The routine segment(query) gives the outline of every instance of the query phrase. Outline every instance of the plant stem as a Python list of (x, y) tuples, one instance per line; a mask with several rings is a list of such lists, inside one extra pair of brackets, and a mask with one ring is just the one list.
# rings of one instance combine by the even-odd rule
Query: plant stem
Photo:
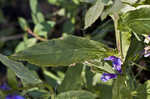
[(118, 22), (119, 18), (118, 14), (114, 13), (116, 14), (114, 14), (111, 16), (114, 22), (115, 31), (116, 43), (117, 49), (120, 55), (122, 60), (124, 59), (122, 47), (122, 44), (121, 33), (118, 29)]
[(53, 88), (49, 85), (45, 83), (44, 86), (48, 88), (50, 90), (51, 98), (51, 99), (55, 99), (55, 94)]
[(37, 39), (41, 41), (47, 41), (47, 39), (41, 37), (36, 34), (37, 33), (32, 32), (32, 30), (31, 29), (27, 29), (27, 32), (33, 36)]

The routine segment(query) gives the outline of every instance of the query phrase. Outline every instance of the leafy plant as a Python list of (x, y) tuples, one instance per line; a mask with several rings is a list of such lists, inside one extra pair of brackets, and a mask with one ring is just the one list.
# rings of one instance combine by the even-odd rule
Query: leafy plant
[[(150, 72), (150, 68), (145, 65), (149, 65), (150, 48), (149, 44), (150, 40), (150, 4), (148, 0), (77, 0), (47, 0), (51, 4), (61, 8), (51, 16), (58, 15), (66, 19), (62, 31), (62, 36), (56, 38), (50, 39), (53, 33), (54, 26), (58, 23), (53, 20), (48, 20), (42, 12), (37, 0), (29, 0), (30, 4), (33, 28), (31, 28), (29, 21), (21, 17), (18, 19), (21, 27), (24, 32), (22, 41), (17, 45), (13, 54), (7, 56), (0, 54), (0, 62), (8, 68), (7, 75), (8, 81), (4, 80), (0, 86), (1, 90), (0, 95), (3, 98), (8, 97), (12, 94), (12, 97), (23, 96), (28, 99), (99, 99), (149, 99), (149, 79), (144, 83), (140, 83), (141, 78), (137, 78), (141, 75), (142, 71), (146, 72)], [(90, 5), (84, 16), (84, 30), (89, 32), (90, 28), (96, 24), (100, 20), (101, 24), (95, 28), (91, 34), (83, 34), (84, 37), (80, 37), (73, 35), (77, 26), (76, 19), (78, 11), (77, 10), (80, 5), (84, 5), (85, 6)], [(115, 45), (104, 37), (111, 37), (108, 39), (112, 39), (111, 35), (115, 35)], [(18, 99), (22, 98), (14, 98)]]

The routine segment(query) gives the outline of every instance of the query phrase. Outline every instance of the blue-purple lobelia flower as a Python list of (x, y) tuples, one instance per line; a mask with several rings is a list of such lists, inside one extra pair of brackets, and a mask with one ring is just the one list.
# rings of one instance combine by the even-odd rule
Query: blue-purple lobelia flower
[(12, 94), (8, 95), (7, 95), (5, 99), (25, 99), (25, 98), (19, 95), (15, 94), (12, 95)]
[(120, 58), (114, 56), (110, 56), (106, 58), (104, 58), (104, 60), (108, 60), (112, 61), (113, 69), (117, 70), (120, 74), (122, 72), (121, 67), (122, 63)]
[(8, 83), (2, 83), (4, 84), (0, 85), (0, 89), (5, 90), (10, 90), (10, 87), (6, 84)]
[[(25, 99), (25, 98), (19, 95), (15, 94), (10, 94), (8, 95), (7, 95), (5, 99)], [(3, 83), (0, 87), (1, 90), (10, 90), (11, 88), (6, 84), (8, 83)]]
[(108, 73), (103, 73), (101, 79), (104, 83), (105, 82), (109, 80), (109, 79), (113, 79), (117, 77), (117, 75), (116, 74)]

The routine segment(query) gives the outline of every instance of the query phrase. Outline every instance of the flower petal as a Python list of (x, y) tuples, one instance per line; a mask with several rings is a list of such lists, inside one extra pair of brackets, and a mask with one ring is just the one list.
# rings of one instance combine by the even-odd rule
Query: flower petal
[(113, 79), (117, 77), (117, 75), (116, 74), (108, 73), (103, 73), (102, 77), (101, 78), (102, 81), (105, 82), (109, 80), (109, 79)]
[(146, 54), (145, 53), (144, 57), (149, 57), (150, 56), (150, 52)]
[(11, 95), (8, 95), (7, 94), (6, 99), (25, 99), (25, 98), (19, 95), (15, 95), (9, 94)]
[(113, 65), (113, 69), (114, 69), (120, 73), (122, 73), (121, 66), (118, 65), (117, 67), (117, 65)]
[(0, 89), (5, 90), (10, 90), (10, 87), (6, 84), (8, 83), (3, 83), (0, 87)]
[(106, 60), (111, 60), (112, 61), (117, 57), (113, 56), (109, 56), (109, 57), (103, 59)]
[(113, 69), (114, 69), (120, 73), (122, 72), (121, 69), (122, 62), (120, 58), (113, 56), (109, 56), (108, 58), (104, 58), (104, 60), (111, 60), (113, 65)]

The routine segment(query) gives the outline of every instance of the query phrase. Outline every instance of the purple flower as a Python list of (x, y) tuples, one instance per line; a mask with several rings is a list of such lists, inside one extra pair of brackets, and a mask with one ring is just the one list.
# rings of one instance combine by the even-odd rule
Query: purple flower
[(19, 95), (13, 95), (15, 94), (11, 95), (12, 94), (8, 95), (7, 94), (6, 99), (25, 99), (25, 98)]
[(0, 89), (5, 90), (10, 90), (10, 87), (6, 84), (8, 83), (3, 83), (0, 87)]
[(102, 81), (105, 82), (109, 80), (110, 79), (116, 78), (118, 76), (116, 74), (108, 73), (103, 73), (103, 74), (101, 78)]
[[(5, 99), (25, 99), (25, 98), (19, 95), (15, 94), (10, 94), (8, 95), (7, 95)], [(10, 90), (11, 88), (6, 84), (8, 83), (3, 83), (0, 87), (0, 89), (5, 90)]]
[(112, 61), (113, 67), (113, 69), (117, 70), (120, 74), (122, 72), (121, 67), (122, 63), (120, 58), (114, 56), (110, 56), (106, 58), (104, 58), (104, 60), (108, 60)]

